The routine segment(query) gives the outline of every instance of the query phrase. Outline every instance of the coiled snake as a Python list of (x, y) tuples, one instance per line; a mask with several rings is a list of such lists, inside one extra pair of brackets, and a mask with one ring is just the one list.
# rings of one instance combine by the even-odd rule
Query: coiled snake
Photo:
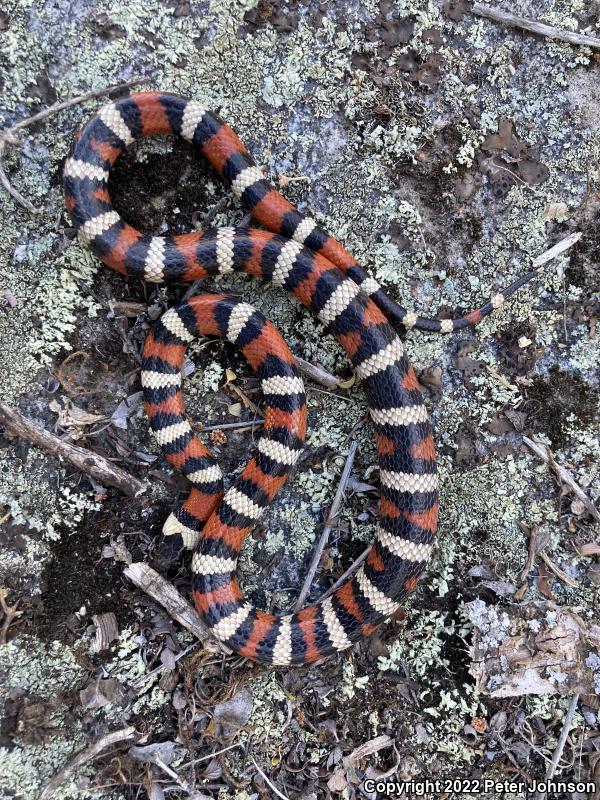
[[(525, 276), (477, 311), (457, 320), (425, 320), (393, 303), (336, 240), (303, 215), (273, 188), (235, 133), (215, 115), (196, 102), (163, 93), (140, 93), (104, 106), (79, 133), (64, 167), (66, 203), (80, 238), (107, 265), (125, 275), (156, 283), (173, 280), (188, 281), (238, 270), (281, 286), (314, 312), (344, 348), (364, 386), (375, 434), (380, 470), (381, 493), (377, 533), (367, 559), (354, 576), (329, 597), (294, 614), (271, 615), (245, 601), (236, 577), (237, 558), (244, 540), (285, 481), (301, 450), (306, 426), (306, 405), (303, 384), (288, 348), (271, 324), (248, 304), (222, 295), (200, 295), (173, 307), (157, 322), (144, 347), (141, 377), (147, 414), (154, 432), (169, 461), (188, 478), (192, 486), (188, 499), (168, 517), (163, 533), (179, 537), (192, 553), (194, 602), (214, 635), (236, 652), (248, 658), (280, 665), (312, 662), (345, 648), (373, 631), (413, 591), (431, 553), (438, 517), (436, 459), (431, 427), (416, 377), (391, 322), (445, 333), (477, 322), (525, 282)], [(200, 150), (259, 224), (268, 229), (223, 227), (176, 236), (145, 235), (127, 224), (113, 208), (107, 187), (110, 169), (126, 147), (138, 138), (158, 134), (177, 134)], [(264, 429), (251, 459), (224, 495), (220, 466), (190, 429), (181, 395), (181, 369), (187, 345), (198, 335), (223, 336), (239, 347), (260, 378), (265, 402)]]

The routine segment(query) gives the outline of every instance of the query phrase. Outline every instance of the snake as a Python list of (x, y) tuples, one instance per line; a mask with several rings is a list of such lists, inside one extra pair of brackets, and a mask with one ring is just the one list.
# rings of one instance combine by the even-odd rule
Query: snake
[[(161, 92), (139, 92), (104, 105), (76, 135), (62, 172), (66, 205), (79, 239), (106, 265), (124, 275), (152, 283), (191, 281), (239, 271), (281, 287), (312, 311), (344, 349), (364, 390), (375, 437), (381, 494), (375, 536), (365, 560), (349, 579), (326, 597), (293, 613), (268, 613), (245, 599), (237, 575), (237, 562), (244, 540), (258, 523), (295, 466), (302, 451), (307, 421), (306, 393), (292, 353), (274, 326), (248, 303), (224, 294), (199, 294), (169, 308), (148, 335), (142, 352), (141, 379), (145, 408), (151, 428), (168, 461), (192, 484), (188, 497), (167, 518), (162, 533), (176, 537), (191, 551), (192, 589), (195, 605), (212, 634), (234, 653), (252, 660), (280, 666), (313, 663), (351, 647), (393, 616), (424, 575), (433, 549), (438, 520), (438, 483), (434, 435), (418, 380), (395, 327), (447, 333), (478, 323), (532, 276), (528, 273), (477, 310), (453, 320), (423, 318), (392, 300), (338, 241), (308, 216), (302, 214), (274, 187), (233, 130), (219, 116), (197, 101)], [(259, 226), (226, 226), (162, 236), (135, 230), (112, 206), (108, 183), (112, 166), (138, 138), (172, 134), (188, 142), (208, 161)], [(223, 337), (239, 349), (259, 378), (264, 400), (264, 426), (251, 457), (226, 491), (219, 463), (191, 428), (182, 397), (182, 368), (187, 348), (199, 336)]]

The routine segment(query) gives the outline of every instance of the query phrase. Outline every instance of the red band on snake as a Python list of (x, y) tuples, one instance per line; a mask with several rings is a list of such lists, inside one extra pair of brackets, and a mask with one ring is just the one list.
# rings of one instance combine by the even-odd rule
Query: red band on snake
[[(178, 535), (195, 550), (192, 560), (194, 601), (214, 634), (238, 654), (260, 661), (283, 665), (316, 661), (370, 634), (381, 622), (394, 613), (422, 575), (431, 552), (437, 524), (438, 503), (435, 452), (430, 423), (417, 380), (391, 322), (444, 331), (444, 322), (418, 319), (390, 300), (335, 239), (301, 214), (271, 186), (233, 131), (212, 113), (194, 101), (159, 93), (140, 93), (104, 107), (81, 131), (65, 164), (64, 179), (67, 206), (81, 238), (105, 264), (126, 275), (158, 283), (171, 280), (189, 281), (236, 270), (279, 284), (315, 313), (342, 345), (364, 385), (376, 439), (380, 471), (381, 493), (377, 534), (366, 561), (356, 574), (331, 596), (294, 614), (270, 615), (244, 600), (236, 575), (236, 562), (242, 543), (287, 477), (297, 458), (304, 436), (306, 413), (303, 385), (288, 349), (272, 326), (247, 304), (219, 295), (198, 296), (169, 310), (156, 325), (144, 348), (142, 378), (147, 414), (168, 459), (193, 483), (187, 501), (167, 519), (165, 533)], [(233, 189), (255, 220), (267, 228), (219, 228), (176, 236), (145, 235), (124, 222), (111, 205), (107, 181), (114, 162), (135, 139), (158, 134), (176, 134), (195, 145)], [(240, 348), (260, 377), (266, 405), (264, 430), (253, 456), (224, 497), (220, 469), (208, 451), (191, 431), (182, 401), (180, 372), (186, 347), (196, 335), (223, 335)]]

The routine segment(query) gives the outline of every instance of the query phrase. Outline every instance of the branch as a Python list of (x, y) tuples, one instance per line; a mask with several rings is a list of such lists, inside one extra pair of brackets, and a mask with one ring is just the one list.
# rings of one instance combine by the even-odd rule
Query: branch
[(474, 14), (515, 27), (523, 29), (542, 36), (567, 42), (574, 45), (585, 46), (600, 49), (600, 38), (554, 27), (550, 25), (526, 18), (517, 16), (501, 10), (485, 6), (480, 3), (475, 3), (472, 8)]
[(141, 481), (119, 467), (114, 465), (107, 459), (96, 453), (63, 440), (54, 434), (39, 427), (20, 413), (0, 401), (0, 424), (8, 433), (21, 438), (51, 454), (58, 456), (104, 485), (113, 486), (129, 496), (137, 496), (146, 491), (147, 484)]
[(218, 646), (221, 652), (229, 654), (231, 651), (215, 639), (203, 622), (199, 614), (179, 593), (170, 583), (144, 562), (137, 562), (128, 565), (123, 571), (124, 575), (128, 578), (140, 589), (165, 608), (169, 615), (200, 640), (204, 642), (208, 641)]
[(324, 600), (336, 591), (339, 587), (343, 585), (346, 581), (358, 568), (367, 558), (371, 549), (372, 545), (369, 545), (352, 563), (348, 569), (321, 595), (317, 602)]
[(328, 540), (332, 528), (335, 522), (341, 506), (345, 489), (349, 478), (357, 448), (357, 442), (353, 441), (349, 449), (344, 467), (336, 493), (325, 525), (314, 552), (312, 560), (301, 590), (294, 607), (294, 611), (299, 611), (302, 607), (308, 595), (321, 558), (322, 552)]

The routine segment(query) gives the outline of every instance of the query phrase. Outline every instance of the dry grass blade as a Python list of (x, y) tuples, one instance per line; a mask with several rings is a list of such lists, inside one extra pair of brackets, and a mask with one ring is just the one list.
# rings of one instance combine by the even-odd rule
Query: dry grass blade
[[(550, 781), (553, 777), (563, 752), (571, 727), (573, 719), (579, 700), (579, 694), (575, 694), (572, 698), (564, 720), (563, 727), (556, 747), (551, 761), (546, 772), (545, 780)], [(544, 800), (548, 793), (544, 791), (538, 791), (535, 796), (535, 800)]]
[(260, 776), (261, 776), (267, 785), (274, 793), (278, 797), (282, 800), (289, 800), (289, 798), (281, 792), (276, 787), (257, 763), (254, 757), (252, 755), (252, 760), (255, 767)]

